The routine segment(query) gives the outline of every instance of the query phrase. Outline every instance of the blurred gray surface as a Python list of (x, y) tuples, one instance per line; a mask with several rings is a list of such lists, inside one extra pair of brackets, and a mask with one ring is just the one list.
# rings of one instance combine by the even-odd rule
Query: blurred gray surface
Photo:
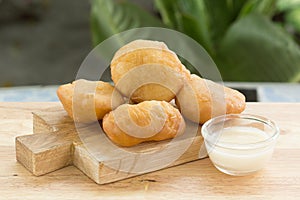
[(81, 63), (92, 47), (90, 34), (89, 17), (90, 6), (89, 1), (83, 0), (20, 0), (2, 0), (0, 3), (0, 86), (33, 85), (39, 84), (43, 85), (54, 84), (59, 84), (73, 80)]
[(245, 91), (250, 91), (248, 94), (251, 96), (246, 97), (248, 102), (251, 99), (255, 100), (253, 101), (260, 102), (300, 102), (300, 83), (282, 83), (262, 82), (225, 82), (224, 85), (233, 88)]
[(20, 86), (18, 87), (4, 88), (0, 88), (0, 102), (53, 102), (58, 101), (58, 98), (56, 94), (56, 89), (57, 91), (58, 86)]
[[(224, 85), (234, 88), (242, 89), (246, 96), (248, 103), (249, 100), (259, 102), (300, 102), (300, 84), (278, 83), (239, 83), (225, 82)], [(58, 101), (56, 93), (58, 86), (54, 85), (50, 86), (28, 86), (18, 87), (4, 88), (0, 88), (0, 102), (43, 102)], [(255, 91), (255, 97), (253, 97), (253, 92), (249, 93), (247, 91)]]

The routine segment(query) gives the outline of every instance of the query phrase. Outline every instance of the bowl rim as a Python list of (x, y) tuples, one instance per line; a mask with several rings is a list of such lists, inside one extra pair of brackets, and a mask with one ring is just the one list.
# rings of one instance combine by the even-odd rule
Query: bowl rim
[[(265, 117), (257, 115), (251, 114), (227, 114), (219, 116), (218, 116), (211, 119), (204, 123), (201, 129), (201, 133), (204, 139), (204, 142), (214, 147), (218, 147), (227, 149), (238, 150), (247, 150), (260, 148), (265, 147), (273, 141), (277, 139), (280, 133), (279, 127), (277, 126), (275, 122)], [(272, 130), (273, 131), (267, 139), (262, 141), (251, 143), (240, 144), (225, 142), (218, 142), (218, 137), (216, 140), (214, 136), (214, 140), (215, 141), (210, 141), (213, 137), (209, 137), (207, 136), (211, 133), (208, 131), (209, 126), (217, 122), (225, 123), (226, 120), (232, 119), (236, 119), (237, 118), (241, 118), (258, 122), (262, 123), (269, 126)], [(240, 126), (235, 126), (238, 127)]]

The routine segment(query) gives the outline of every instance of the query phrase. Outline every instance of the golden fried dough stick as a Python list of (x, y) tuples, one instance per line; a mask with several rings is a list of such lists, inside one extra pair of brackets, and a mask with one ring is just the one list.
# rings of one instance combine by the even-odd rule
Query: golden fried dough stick
[(174, 98), (183, 85), (186, 72), (185, 66), (183, 66), (175, 53), (168, 49), (168, 47), (162, 42), (146, 40), (136, 40), (119, 49), (115, 54), (111, 62), (111, 69), (112, 79), (114, 82), (117, 89), (124, 95), (136, 103), (148, 100), (159, 100), (168, 102)]
[(236, 90), (232, 89), (216, 83), (212, 81), (200, 78), (196, 75), (191, 75), (185, 84), (176, 97), (176, 104), (179, 108), (182, 114), (187, 118), (194, 122), (202, 124), (213, 117), (220, 115), (226, 114), (236, 114), (240, 113), (244, 110), (246, 105), (245, 100), (245, 96), (241, 93)]
[(57, 94), (64, 108), (67, 112), (69, 116), (77, 122), (87, 123), (99, 120), (103, 118), (105, 114), (109, 112), (114, 108), (125, 102), (123, 98), (118, 91), (115, 90), (113, 86), (108, 83), (100, 81), (89, 81), (81, 79), (68, 84), (61, 85), (57, 90)]
[(128, 147), (133, 146), (146, 141), (159, 141), (176, 137), (177, 136), (183, 134), (185, 127), (185, 123), (183, 118), (178, 109), (174, 108), (171, 104), (164, 101), (145, 101), (141, 103), (133, 105), (128, 104), (124, 104), (120, 106), (116, 109), (105, 116), (103, 120), (103, 129), (107, 136), (116, 144), (120, 146), (124, 146)]

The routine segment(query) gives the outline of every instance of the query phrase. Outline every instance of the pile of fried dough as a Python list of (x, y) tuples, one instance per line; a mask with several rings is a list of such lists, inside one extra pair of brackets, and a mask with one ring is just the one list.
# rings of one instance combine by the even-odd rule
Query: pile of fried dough
[(189, 120), (195, 123), (202, 124), (213, 117), (224, 114), (241, 113), (245, 108), (245, 99), (244, 95), (237, 91), (190, 73), (178, 58), (176, 54), (167, 47), (165, 43), (156, 41), (144, 40), (135, 40), (120, 48), (115, 54), (110, 65), (112, 78), (114, 85), (101, 81), (91, 81), (80, 79), (68, 84), (62, 85), (57, 89), (57, 94), (64, 108), (68, 114), (75, 122), (82, 123), (89, 123), (97, 121), (101, 122), (103, 130), (112, 142), (120, 146), (130, 147), (146, 141), (159, 141), (173, 138), (183, 134), (185, 130), (185, 120)]

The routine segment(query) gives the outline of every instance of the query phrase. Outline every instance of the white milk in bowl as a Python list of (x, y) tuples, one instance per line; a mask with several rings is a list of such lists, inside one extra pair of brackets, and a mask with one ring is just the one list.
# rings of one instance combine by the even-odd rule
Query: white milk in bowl
[[(243, 122), (240, 127), (236, 122), (234, 126), (229, 126), (223, 125), (226, 127), (221, 129), (210, 132), (206, 129), (212, 128), (208, 125), (206, 128), (204, 124), (203, 136), (205, 139), (205, 144), (210, 158), (216, 168), (225, 173), (233, 175), (246, 175), (259, 170), (263, 168), (267, 162), (272, 156), (277, 136), (277, 132), (275, 138), (272, 132), (265, 131), (265, 124), (259, 128), (251, 126), (251, 123), (248, 125)], [(209, 136), (206, 134), (210, 134)]]

